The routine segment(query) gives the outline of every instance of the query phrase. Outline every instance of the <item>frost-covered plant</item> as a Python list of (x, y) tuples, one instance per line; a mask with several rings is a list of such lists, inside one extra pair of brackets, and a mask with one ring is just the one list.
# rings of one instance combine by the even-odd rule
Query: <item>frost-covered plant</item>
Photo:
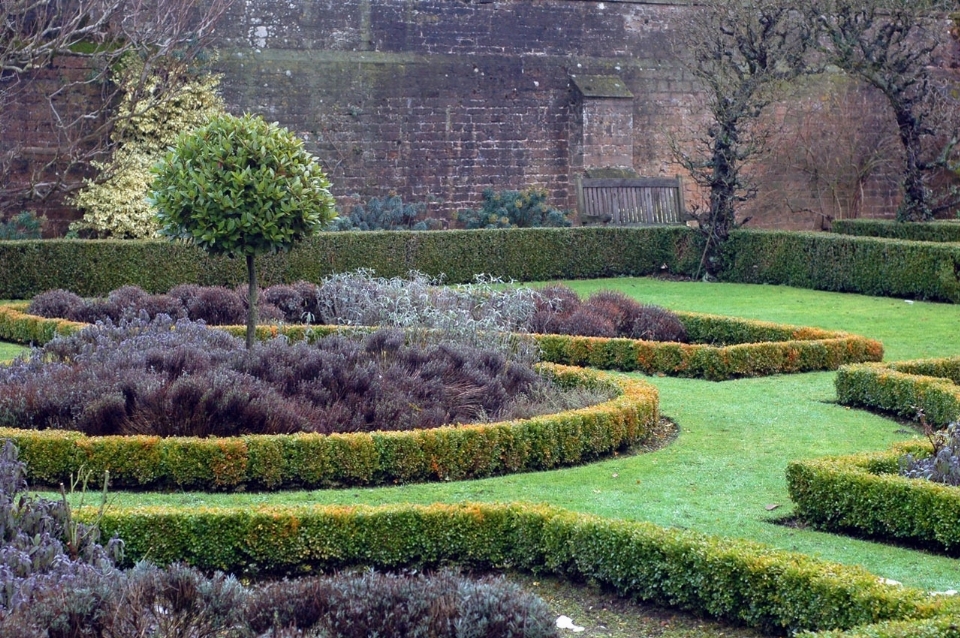
[(454, 286), (440, 286), (442, 282), (414, 270), (405, 278), (377, 278), (372, 271), (362, 269), (354, 272), (331, 275), (322, 281), (318, 290), (319, 321), (326, 324), (385, 326), (403, 328), (411, 340), (422, 343), (455, 342), (482, 348), (491, 348), (527, 362), (533, 362), (537, 356), (536, 346), (529, 340), (510, 333), (526, 333), (540, 296), (536, 289), (525, 287), (502, 287), (503, 282), (495, 278), (478, 275), (473, 283)]
[(912, 454), (907, 454), (900, 459), (900, 474), (908, 478), (924, 479), (955, 486), (960, 486), (960, 423), (956, 422), (951, 423), (943, 430), (933, 431), (931, 427), (924, 422), (925, 431), (933, 447), (932, 453), (929, 457), (915, 458)]
[(326, 230), (337, 231), (406, 230), (438, 230), (444, 226), (440, 219), (422, 217), (427, 207), (425, 203), (404, 203), (399, 195), (390, 195), (382, 198), (374, 197), (364, 204), (355, 204), (348, 215), (336, 217)]
[[(72, 201), (83, 213), (83, 218), (70, 226), (70, 233), (87, 237), (131, 239), (157, 236), (159, 224), (147, 198), (153, 178), (151, 167), (158, 162), (180, 133), (192, 130), (225, 112), (224, 104), (218, 93), (220, 79), (217, 75), (188, 73), (175, 82), (168, 78), (151, 77), (143, 84), (140, 78), (144, 68), (138, 58), (133, 57), (117, 71), (118, 79), (127, 88), (117, 110), (117, 125), (110, 138), (117, 145), (110, 161), (92, 163), (101, 174), (94, 180), (89, 180)], [(175, 89), (161, 90), (162, 85), (173, 85)]]

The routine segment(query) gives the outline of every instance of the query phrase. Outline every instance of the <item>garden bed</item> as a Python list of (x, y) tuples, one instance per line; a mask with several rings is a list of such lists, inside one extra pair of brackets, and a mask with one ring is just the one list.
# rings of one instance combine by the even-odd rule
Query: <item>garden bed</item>
[(21, 460), (27, 461), (31, 483), (39, 485), (69, 483), (71, 477), (87, 471), (98, 477), (108, 470), (112, 487), (146, 489), (167, 488), (209, 490), (315, 488), (471, 479), (510, 473), (543, 470), (578, 464), (639, 444), (659, 419), (657, 389), (644, 382), (576, 368), (550, 366), (544, 369), (561, 385), (576, 386), (604, 385), (615, 388), (619, 396), (608, 402), (582, 409), (514, 421), (451, 426), (425, 430), (336, 434), (253, 435), (233, 437), (89, 436), (74, 431), (0, 429), (0, 437), (12, 439), (19, 448)]
[(936, 427), (942, 427), (960, 418), (960, 388), (957, 384), (960, 379), (960, 356), (886, 363), (868, 363), (840, 367), (836, 379), (836, 385), (839, 404), (870, 409), (892, 414), (915, 421), (922, 415), (926, 422)]
[(838, 532), (852, 532), (880, 538), (901, 539), (933, 545), (956, 555), (960, 544), (960, 488), (920, 478), (907, 478), (898, 474), (899, 462), (904, 455), (925, 456), (930, 454), (930, 445), (916, 441), (897, 445), (890, 451), (795, 461), (787, 466), (788, 491), (796, 507), (796, 517), (820, 529)]
[[(697, 313), (676, 312), (686, 329), (691, 343), (657, 342), (631, 339), (561, 335), (534, 335), (546, 361), (569, 365), (707, 379), (717, 381), (739, 377), (838, 369), (841, 365), (883, 359), (883, 348), (881, 342), (848, 333)], [(47, 319), (26, 314), (27, 303), (0, 305), (0, 340), (29, 344), (43, 344), (58, 335), (73, 334), (86, 324), (56, 319)], [(258, 335), (261, 339), (282, 333), (293, 339), (312, 339), (334, 332), (361, 329), (355, 327), (271, 325), (259, 327)], [(236, 335), (242, 334), (243, 326), (223, 327)]]
[(189, 511), (159, 508), (107, 511), (100, 523), (105, 534), (117, 534), (125, 540), (128, 562), (147, 556), (161, 564), (183, 560), (202, 569), (223, 569), (238, 573), (296, 573), (354, 565), (390, 569), (455, 563), (466, 566), (503, 567), (554, 574), (576, 580), (589, 580), (612, 588), (625, 597), (698, 612), (780, 634), (803, 630), (851, 629), (850, 636), (859, 635), (857, 626), (888, 621), (936, 622), (957, 610), (954, 601), (909, 588), (889, 586), (861, 568), (841, 565), (743, 540), (719, 538), (684, 530), (661, 528), (648, 523), (608, 520), (549, 507), (520, 504), (463, 504), (459, 505), (352, 507), (263, 507), (255, 509), (207, 509)]

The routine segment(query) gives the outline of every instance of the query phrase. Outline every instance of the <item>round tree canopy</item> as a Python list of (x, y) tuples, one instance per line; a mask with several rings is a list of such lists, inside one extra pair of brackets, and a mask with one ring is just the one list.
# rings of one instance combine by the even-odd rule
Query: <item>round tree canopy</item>
[(193, 131), (179, 136), (175, 146), (153, 170), (155, 179), (150, 200), (157, 212), (165, 236), (188, 240), (212, 254), (255, 255), (288, 249), (297, 241), (318, 231), (335, 217), (333, 198), (329, 191), (330, 184), (315, 158), (304, 149), (301, 140), (286, 129), (266, 122), (261, 117), (224, 115)]

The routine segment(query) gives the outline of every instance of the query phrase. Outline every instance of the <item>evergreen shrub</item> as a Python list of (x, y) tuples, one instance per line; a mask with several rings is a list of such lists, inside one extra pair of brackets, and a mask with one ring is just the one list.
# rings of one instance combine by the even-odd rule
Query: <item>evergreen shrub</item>
[(780, 231), (740, 231), (733, 232), (724, 248), (725, 264), (720, 275), (721, 280), (733, 282), (775, 284), (822, 290), (960, 303), (960, 244), (921, 242), (869, 237), (857, 237), (828, 233)]
[(928, 423), (940, 428), (960, 418), (960, 356), (887, 363), (868, 363), (844, 366), (839, 369), (835, 381), (839, 402), (844, 405), (866, 408), (894, 414), (901, 417), (916, 420), (921, 413)]
[[(527, 281), (649, 275), (658, 273), (693, 274), (698, 258), (695, 233), (683, 227), (590, 228), (546, 228), (432, 232), (409, 232), (322, 233), (304, 240), (287, 251), (258, 258), (258, 279), (263, 286), (302, 281), (318, 282), (326, 275), (368, 268), (382, 277), (404, 276), (413, 269), (434, 277), (443, 275), (447, 284), (471, 283), (478, 272), (508, 280)], [(64, 288), (85, 297), (102, 296), (123, 285), (136, 285), (154, 294), (184, 283), (233, 287), (248, 280), (243, 263), (223, 256), (207, 255), (197, 247), (160, 241), (78, 240), (38, 240), (34, 241), (0, 241), (0, 299), (29, 299), (43, 291)]]
[(889, 451), (794, 461), (788, 464), (786, 476), (789, 494), (796, 507), (796, 517), (820, 529), (837, 532), (853, 532), (882, 538), (908, 540), (928, 544), (955, 554), (960, 546), (960, 488), (920, 478), (909, 478), (899, 474), (902, 459), (907, 453), (917, 460), (929, 457), (932, 451), (928, 442), (914, 441), (897, 445)]
[(960, 242), (960, 223), (953, 221), (940, 221), (907, 223), (875, 219), (849, 219), (845, 220), (833, 220), (831, 231), (836, 234), (869, 237), (880, 237), (914, 241), (949, 242)]
[(714, 537), (686, 530), (661, 528), (648, 523), (606, 519), (551, 507), (525, 504), (463, 504), (456, 505), (330, 506), (201, 509), (145, 508), (108, 511), (101, 524), (104, 530), (124, 537), (130, 558), (147, 554), (162, 563), (183, 559), (203, 569), (228, 569), (236, 572), (283, 573), (359, 565), (382, 569), (421, 568), (450, 563), (473, 567), (508, 567), (598, 583), (627, 598), (693, 611), (758, 628), (770, 634), (788, 634), (799, 630), (848, 629), (880, 621), (931, 618), (950, 611), (949, 602), (912, 588), (887, 586), (860, 567), (840, 565), (744, 540)]

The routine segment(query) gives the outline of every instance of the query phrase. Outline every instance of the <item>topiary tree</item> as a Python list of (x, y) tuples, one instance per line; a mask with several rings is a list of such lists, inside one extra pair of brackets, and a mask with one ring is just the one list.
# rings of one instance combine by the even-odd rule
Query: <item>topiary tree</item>
[(248, 278), (247, 346), (251, 347), (255, 335), (258, 287), (255, 266), (255, 255), (289, 249), (294, 243), (317, 232), (335, 217), (333, 198), (329, 191), (329, 182), (315, 158), (304, 150), (301, 140), (287, 130), (250, 114), (239, 117), (224, 115), (212, 119), (208, 124), (178, 138), (176, 145), (154, 169), (156, 175), (150, 200), (157, 211), (163, 235), (191, 242), (211, 254), (242, 255), (246, 258)]

